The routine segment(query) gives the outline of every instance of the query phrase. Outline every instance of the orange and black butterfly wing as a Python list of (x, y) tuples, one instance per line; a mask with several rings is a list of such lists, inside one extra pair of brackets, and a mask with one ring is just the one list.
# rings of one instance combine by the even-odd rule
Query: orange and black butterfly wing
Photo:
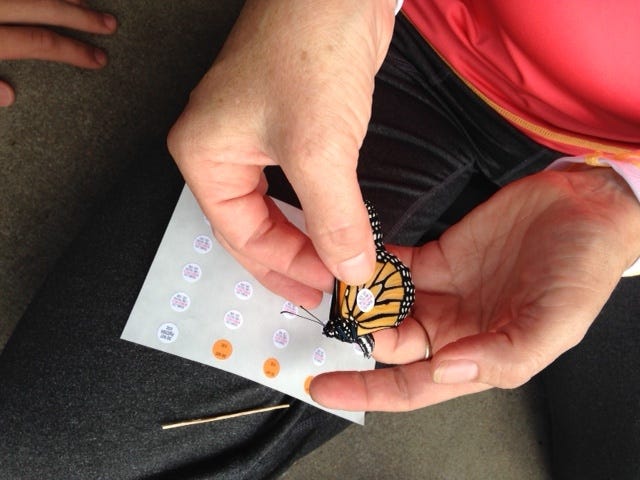
[[(350, 311), (350, 303), (352, 299), (351, 293), (356, 287), (347, 284), (336, 279), (334, 283), (334, 289), (330, 311), (330, 316), (323, 329), (323, 334), (329, 337), (337, 339), (344, 342), (351, 343), (358, 342), (358, 336), (357, 325)], [(373, 347), (373, 342), (369, 352), (363, 349), (369, 357)]]
[(356, 286), (348, 285), (338, 280), (335, 281), (330, 316), (322, 331), (327, 336), (351, 343), (357, 342), (367, 357), (371, 355), (374, 345), (373, 332), (386, 328), (395, 327), (405, 318), (412, 308), (415, 298), (414, 287), (409, 269), (395, 256), (387, 251), (383, 245), (380, 224), (371, 204), (367, 203), (376, 246), (377, 258), (375, 273), (367, 283)]
[(379, 330), (398, 326), (411, 310), (415, 298), (414, 287), (409, 269), (395, 256), (385, 250), (378, 253), (378, 260), (376, 273), (370, 282), (366, 284), (365, 288), (369, 289), (375, 298), (374, 308), (367, 312), (359, 310), (353, 315), (357, 325), (358, 335), (365, 335)]

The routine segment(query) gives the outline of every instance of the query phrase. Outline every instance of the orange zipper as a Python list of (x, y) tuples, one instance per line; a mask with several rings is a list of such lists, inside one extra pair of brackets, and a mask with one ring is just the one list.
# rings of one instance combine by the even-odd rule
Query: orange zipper
[(554, 142), (595, 151), (605, 152), (613, 154), (623, 154), (629, 152), (630, 149), (600, 142), (590, 140), (580, 137), (561, 133), (542, 126), (525, 119), (501, 106), (489, 98), (468, 81), (461, 76), (453, 67), (452, 70), (460, 80), (488, 105), (507, 120), (523, 130), (528, 131), (542, 138), (550, 140)]

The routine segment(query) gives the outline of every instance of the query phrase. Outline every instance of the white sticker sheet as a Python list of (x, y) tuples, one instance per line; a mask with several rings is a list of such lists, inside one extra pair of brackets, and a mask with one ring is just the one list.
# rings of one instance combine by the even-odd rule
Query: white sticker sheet
[[(308, 315), (292, 303), (270, 292), (260, 284), (223, 249), (214, 238), (209, 224), (189, 189), (185, 186), (121, 337), (126, 340), (230, 372), (272, 388), (356, 423), (364, 424), (364, 413), (327, 409), (313, 402), (308, 392), (311, 379), (320, 373), (341, 370), (369, 370), (375, 367), (374, 359), (365, 359), (360, 347), (325, 337), (319, 324), (299, 317)], [(293, 224), (302, 230), (304, 222), (301, 211), (287, 204), (275, 201)], [(325, 295), (322, 304), (311, 312), (324, 323), (328, 319), (331, 296)]]

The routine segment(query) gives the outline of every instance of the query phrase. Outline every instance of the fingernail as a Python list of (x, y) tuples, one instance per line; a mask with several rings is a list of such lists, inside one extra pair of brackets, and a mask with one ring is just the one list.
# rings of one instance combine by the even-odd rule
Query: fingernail
[(107, 55), (102, 50), (96, 49), (94, 51), (94, 57), (97, 63), (101, 66), (105, 66), (107, 63)]
[(111, 31), (115, 30), (116, 26), (117, 26), (117, 22), (116, 18), (112, 15), (108, 14), (104, 14), (103, 17), (103, 24)]
[(450, 361), (444, 361), (439, 364), (433, 375), (434, 382), (440, 384), (452, 384), (463, 383), (473, 381), (478, 377), (478, 366), (475, 362), (468, 360), (452, 360)]
[(341, 280), (351, 284), (358, 284), (366, 282), (371, 274), (371, 266), (367, 260), (366, 254), (363, 252), (355, 256), (338, 264), (337, 269)]

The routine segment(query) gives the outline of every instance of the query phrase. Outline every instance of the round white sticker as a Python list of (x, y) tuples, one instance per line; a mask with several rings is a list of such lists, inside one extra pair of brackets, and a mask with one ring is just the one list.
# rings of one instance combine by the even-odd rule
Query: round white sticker
[(201, 267), (197, 264), (193, 263), (189, 263), (183, 267), (182, 271), (182, 275), (184, 280), (190, 283), (195, 283), (200, 279), (202, 275), (202, 271)]
[(363, 288), (359, 290), (356, 298), (356, 302), (359, 308), (363, 312), (368, 312), (374, 308), (375, 304), (375, 298), (373, 294), (368, 288)]
[(225, 313), (224, 318), (224, 322), (226, 326), (230, 329), (234, 330), (240, 328), (243, 323), (243, 316), (240, 311), (234, 310), (230, 310)]
[(170, 305), (173, 310), (177, 312), (182, 312), (188, 309), (191, 301), (189, 296), (183, 292), (177, 292), (171, 297), (170, 301)]
[(323, 366), (326, 361), (326, 352), (323, 348), (319, 347), (314, 350), (312, 358), (314, 365), (319, 366)]
[(234, 289), (234, 293), (238, 299), (247, 300), (253, 295), (253, 287), (251, 283), (247, 281), (240, 281), (235, 285)]
[(165, 323), (158, 328), (157, 335), (159, 340), (163, 343), (172, 343), (176, 341), (178, 337), (179, 333), (179, 329), (175, 324), (171, 323)]
[(273, 342), (276, 347), (281, 349), (286, 348), (290, 340), (289, 333), (283, 329), (279, 329), (274, 332), (273, 337)]
[(299, 310), (297, 306), (291, 302), (290, 301), (286, 301), (283, 305), (281, 309), (282, 314), (285, 318), (290, 319), (296, 318), (298, 314)]
[(205, 235), (200, 235), (195, 238), (193, 243), (193, 247), (196, 252), (201, 254), (205, 254), (212, 250), (213, 242), (211, 238)]

